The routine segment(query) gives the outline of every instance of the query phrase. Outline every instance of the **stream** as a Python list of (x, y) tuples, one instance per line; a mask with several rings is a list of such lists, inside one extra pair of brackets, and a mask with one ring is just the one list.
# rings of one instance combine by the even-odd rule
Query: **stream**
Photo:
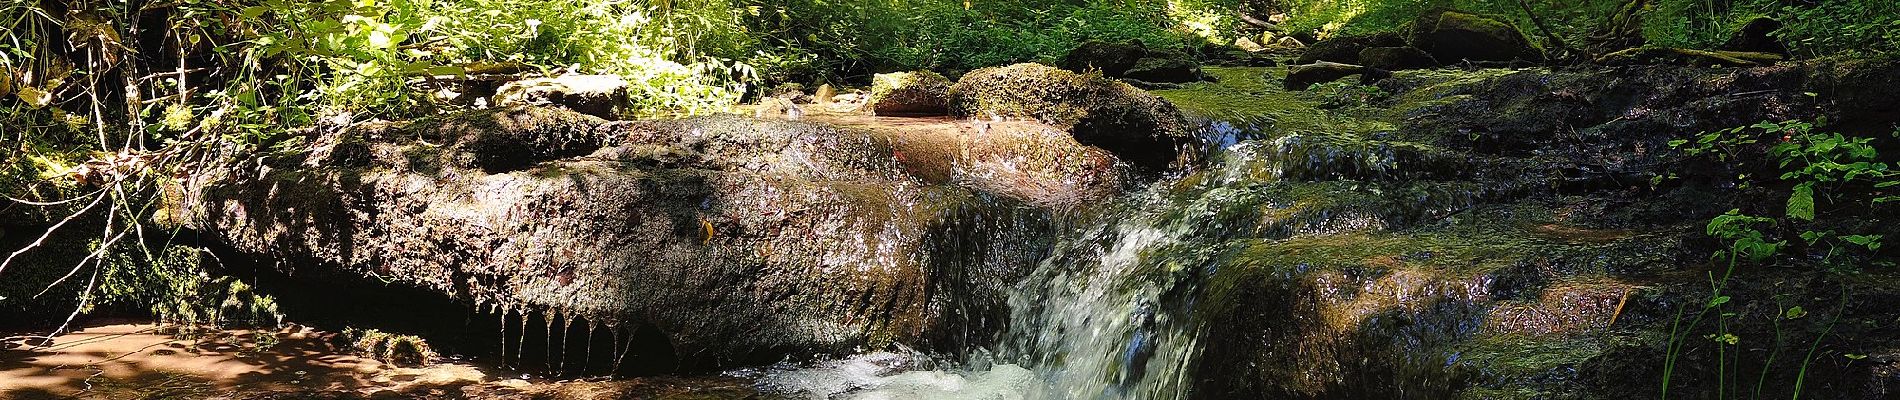
[(1202, 296), (1203, 282), (1221, 267), (1218, 242), (1230, 232), (1221, 220), (1222, 186), (1243, 184), (1235, 179), (1262, 154), (1252, 145), (1233, 146), (1256, 134), (1258, 115), (1232, 120), (1202, 119), (1199, 134), (1218, 164), (1201, 173), (1228, 177), (1196, 185), (1183, 185), (1189, 176), (1170, 176), (1120, 198), (1090, 214), (1061, 237), (1048, 256), (1008, 292), (1009, 321), (997, 344), (969, 349), (963, 357), (943, 357), (905, 348), (867, 353), (812, 363), (782, 363), (771, 367), (731, 371), (729, 375), (755, 378), (763, 391), (816, 399), (1095, 399), (1186, 399), (1205, 326), (1195, 318), (1195, 302)]

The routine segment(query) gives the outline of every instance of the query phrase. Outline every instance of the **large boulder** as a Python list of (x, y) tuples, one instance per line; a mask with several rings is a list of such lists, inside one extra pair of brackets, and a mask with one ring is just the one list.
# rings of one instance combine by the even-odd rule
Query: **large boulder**
[(304, 285), (326, 285), (346, 276), (408, 289), (521, 318), (589, 322), (602, 330), (639, 328), (646, 360), (689, 369), (772, 362), (788, 354), (832, 353), (898, 343), (924, 347), (996, 316), (1003, 288), (1037, 258), (1047, 221), (1039, 209), (956, 185), (930, 183), (905, 170), (892, 139), (857, 130), (803, 122), (757, 120), (732, 116), (613, 123), (559, 109), (506, 108), (403, 123), (360, 124), (318, 137), (317, 148), (354, 150), (284, 154), (197, 173), (187, 180), (182, 223), (240, 253), (272, 261)]
[(1498, 62), (1523, 60), (1534, 61), (1543, 59), (1542, 51), (1532, 45), (1522, 33), (1510, 24), (1494, 19), (1472, 14), (1454, 11), (1442, 11), (1423, 15), (1408, 25), (1406, 40), (1408, 44), (1430, 54), (1440, 62), (1453, 63), (1461, 61)]
[(1027, 63), (1008, 66), (980, 69), (967, 74), (951, 89), (951, 114), (963, 117), (992, 118), (1028, 118), (1068, 131), (1080, 143), (1108, 150), (1130, 164), (1151, 170), (1165, 169), (1180, 156), (1181, 147), (1192, 141), (1187, 120), (1176, 107), (1162, 99), (1123, 83), (1095, 74), (1081, 74), (1039, 64)]
[(628, 113), (630, 103), (627, 90), (629, 83), (618, 75), (565, 75), (561, 76), (523, 79), (502, 85), (493, 96), (490, 104), (497, 106), (556, 106), (605, 119), (615, 119)]
[(953, 83), (942, 75), (928, 71), (918, 71), (881, 74), (874, 75), (869, 103), (874, 115), (943, 115), (947, 114), (948, 93)]
[(1406, 46), (1405, 40), (1402, 36), (1392, 33), (1380, 33), (1369, 35), (1332, 37), (1315, 42), (1305, 48), (1297, 60), (1297, 64), (1310, 64), (1321, 61), (1325, 61), (1349, 64), (1361, 64), (1360, 55), (1366, 48)]

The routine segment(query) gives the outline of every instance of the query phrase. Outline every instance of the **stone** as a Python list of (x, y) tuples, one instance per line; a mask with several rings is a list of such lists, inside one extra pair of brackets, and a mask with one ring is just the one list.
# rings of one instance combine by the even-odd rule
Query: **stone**
[(1401, 70), (1433, 68), (1440, 65), (1431, 55), (1412, 47), (1373, 47), (1362, 50), (1359, 57), (1363, 65), (1372, 68), (1388, 70)]
[(1130, 164), (1152, 171), (1164, 170), (1180, 156), (1180, 147), (1192, 141), (1186, 118), (1171, 103), (1124, 83), (1095, 74), (1080, 74), (1040, 64), (1026, 63), (1002, 67), (984, 68), (966, 74), (950, 91), (951, 115), (984, 119), (995, 117), (1033, 119), (1069, 132), (1080, 143), (1105, 149)]
[(1331, 82), (1343, 78), (1354, 75), (1360, 75), (1363, 81), (1368, 82), (1389, 77), (1392, 73), (1382, 70), (1358, 65), (1320, 61), (1315, 63), (1288, 66), (1288, 72), (1285, 79), (1285, 87), (1290, 90), (1305, 90), (1316, 84)]
[(1120, 77), (1155, 83), (1183, 83), (1194, 82), (1204, 80), (1200, 64), (1183, 58), (1166, 58), (1150, 57), (1142, 59)]
[(1789, 50), (1780, 40), (1770, 35), (1784, 26), (1780, 21), (1766, 17), (1757, 17), (1745, 25), (1715, 50), (1776, 54), (1786, 57), (1792, 55)]
[(628, 113), (630, 103), (627, 91), (628, 82), (616, 75), (564, 75), (562, 76), (524, 79), (502, 85), (497, 91), (490, 104), (500, 107), (519, 106), (556, 106), (605, 119), (615, 119)]
[(1062, 68), (1077, 72), (1100, 71), (1104, 75), (1114, 77), (1121, 76), (1149, 54), (1148, 50), (1138, 42), (1120, 43), (1092, 40), (1082, 43), (1068, 53), (1059, 64)]
[[(1400, 35), (1389, 33), (1381, 33), (1372, 35), (1331, 37), (1308, 45), (1297, 60), (1297, 64), (1310, 64), (1321, 61), (1325, 61), (1349, 64), (1357, 64), (1361, 63), (1359, 56), (1364, 49), (1374, 47), (1392, 47), (1405, 45), (1404, 39)], [(1283, 39), (1294, 39), (1290, 36)]]
[[(646, 331), (633, 359), (685, 369), (711, 369), (734, 364), (763, 365), (791, 355), (836, 354), (862, 346), (921, 345), (964, 332), (958, 321), (978, 321), (1001, 304), (1005, 288), (1040, 257), (1046, 224), (987, 221), (1045, 221), (1037, 209), (956, 185), (924, 183), (901, 167), (891, 141), (862, 131), (810, 123), (721, 116), (668, 120), (610, 122), (556, 108), (487, 110), (403, 123), (361, 124), (329, 139), (366, 144), (372, 157), (367, 164), (302, 166), (307, 153), (284, 154), (276, 170), (236, 164), (189, 180), (186, 226), (211, 234), (230, 250), (281, 266), (288, 277), (313, 286), (435, 296), (482, 309), (587, 320), (596, 327)], [(553, 157), (520, 169), (491, 170), (456, 161), (498, 137), (520, 145), (530, 158)], [(990, 262), (961, 263), (957, 269), (938, 269), (945, 260), (959, 257)], [(522, 115), (541, 116), (552, 123), (516, 126)], [(981, 250), (949, 245), (966, 240), (992, 243)], [(1000, 143), (988, 151), (1021, 151), (1018, 146)]]
[(813, 95), (814, 101), (819, 104), (828, 104), (834, 101), (834, 99), (838, 94), (837, 90), (830, 84), (823, 84), (817, 89)]
[[(478, 169), (492, 173), (520, 170), (539, 162), (585, 154), (601, 146), (604, 140), (591, 129), (607, 121), (597, 117), (560, 108), (518, 106), (428, 118), (420, 121), (407, 131), (431, 142), (455, 142), (454, 151), (443, 152), (442, 163), (458, 167)], [(339, 147), (360, 146), (352, 144), (354, 136), (342, 135), (335, 137)], [(342, 166), (362, 166), (361, 162), (352, 162)]]
[(1233, 46), (1248, 53), (1254, 53), (1267, 50), (1266, 47), (1257, 42), (1244, 37), (1235, 39)]
[(1288, 37), (1283, 37), (1279, 38), (1275, 45), (1281, 48), (1288, 49), (1299, 49), (1307, 46), (1299, 39), (1290, 36)]
[(893, 115), (929, 116), (943, 115), (947, 114), (948, 93), (953, 83), (942, 75), (928, 71), (879, 74), (874, 76), (868, 105), (871, 107), (873, 114), (882, 116)]
[(1454, 63), (1462, 61), (1539, 61), (1543, 59), (1542, 51), (1533, 46), (1519, 30), (1507, 23), (1490, 18), (1457, 11), (1444, 11), (1422, 15), (1407, 27), (1406, 43), (1430, 54), (1441, 63)]

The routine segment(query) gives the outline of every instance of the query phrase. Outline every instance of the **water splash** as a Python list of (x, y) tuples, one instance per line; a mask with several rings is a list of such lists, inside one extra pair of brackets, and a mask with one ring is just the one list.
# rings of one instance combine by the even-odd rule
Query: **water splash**
[(764, 371), (760, 385), (768, 391), (817, 399), (1098, 399), (1185, 399), (1200, 331), (1189, 313), (1202, 275), (1198, 265), (1180, 261), (1195, 258), (1186, 254), (1204, 251), (1183, 245), (1182, 239), (1201, 230), (1191, 219), (1167, 217), (1158, 214), (1118, 219), (1087, 225), (1061, 244), (1009, 295), (1010, 330), (994, 351), (979, 349), (963, 360), (931, 360), (925, 355), (907, 351), (867, 353), (841, 360), (802, 365), (781, 365)]

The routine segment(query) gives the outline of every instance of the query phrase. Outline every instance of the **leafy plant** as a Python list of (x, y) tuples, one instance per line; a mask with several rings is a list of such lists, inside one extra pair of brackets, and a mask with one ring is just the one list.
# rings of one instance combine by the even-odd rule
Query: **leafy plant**
[[(1782, 173), (1778, 178), (1791, 184), (1784, 214), (1786, 220), (1743, 214), (1739, 208), (1710, 219), (1704, 233), (1725, 243), (1725, 248), (1714, 253), (1711, 259), (1728, 263), (1721, 277), (1710, 276), (1711, 293), (1708, 302), (1683, 326), (1683, 310), (1679, 309), (1672, 328), (1664, 364), (1662, 396), (1667, 398), (1677, 365), (1688, 343), (1684, 340), (1708, 315), (1716, 315), (1716, 332), (1705, 336), (1717, 343), (1717, 397), (1726, 397), (1730, 389), (1726, 380), (1731, 363), (1726, 353), (1742, 339), (1729, 332), (1728, 320), (1736, 315), (1723, 311), (1732, 299), (1723, 292), (1739, 264), (1773, 264), (1775, 256), (1793, 247), (1785, 240), (1775, 240), (1765, 228), (1816, 221), (1821, 204), (1836, 204), (1857, 194), (1868, 201), (1870, 206), (1894, 200), (1898, 197), (1861, 190), (1900, 186), (1900, 175), (1880, 159), (1872, 138), (1817, 131), (1814, 123), (1799, 121), (1768, 122), (1701, 133), (1686, 139), (1671, 140), (1669, 145), (1692, 157), (1709, 157), (1721, 162), (1742, 163), (1757, 154), (1772, 156)], [(1828, 265), (1843, 244), (1873, 252), (1880, 249), (1882, 236), (1871, 234), (1840, 234), (1832, 230), (1804, 230), (1798, 235), (1809, 248), (1825, 242), (1830, 248), (1820, 260)], [(1785, 338), (1780, 332), (1780, 318), (1797, 319), (1807, 314), (1800, 306), (1783, 308), (1775, 322), (1776, 334), (1774, 347), (1757, 380), (1755, 394), (1760, 393), (1773, 360)], [(1832, 328), (1832, 321), (1809, 348), (1793, 385), (1798, 397), (1816, 349)], [(1763, 151), (1765, 143), (1775, 143)]]

